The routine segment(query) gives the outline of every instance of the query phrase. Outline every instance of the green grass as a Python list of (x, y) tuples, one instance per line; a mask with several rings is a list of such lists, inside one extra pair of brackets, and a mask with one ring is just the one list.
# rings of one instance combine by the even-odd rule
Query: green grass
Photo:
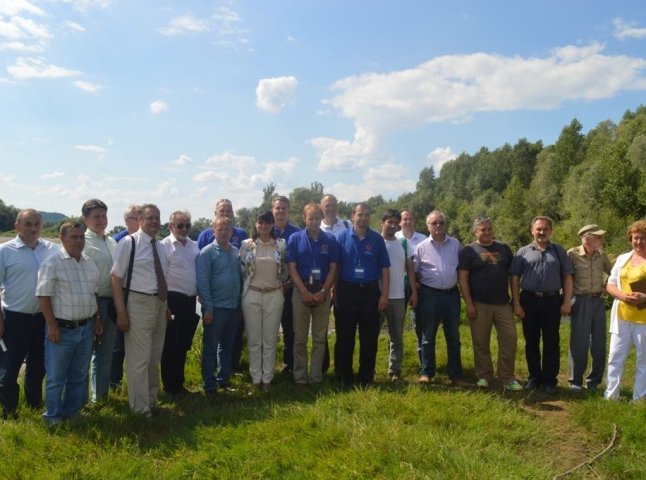
[[(615, 422), (622, 432), (615, 448), (589, 468), (581, 469), (569, 478), (643, 478), (645, 469), (646, 406), (627, 401), (634, 372), (632, 360), (628, 366), (623, 401), (608, 403), (599, 396), (573, 395), (564, 387), (555, 398), (536, 393), (509, 394), (497, 389), (484, 392), (450, 387), (445, 373), (446, 355), (443, 335), (438, 333), (438, 381), (428, 388), (417, 386), (417, 357), (413, 332), (406, 332), (405, 384), (393, 384), (387, 381), (387, 336), (380, 338), (377, 381), (371, 388), (341, 390), (330, 376), (318, 388), (296, 389), (288, 376), (277, 375), (271, 394), (266, 396), (250, 387), (248, 376), (237, 376), (232, 380), (238, 391), (207, 398), (201, 394), (199, 370), (199, 332), (189, 357), (187, 373), (188, 387), (195, 393), (175, 403), (160, 394), (160, 404), (151, 421), (130, 414), (124, 391), (112, 395), (109, 404), (88, 407), (80, 418), (52, 429), (46, 427), (39, 414), (20, 405), (19, 419), (0, 423), (0, 478), (94, 479), (113, 478), (161, 479), (228, 478), (344, 479), (349, 478), (452, 478), (477, 479), (550, 478), (595, 455), (609, 442)], [(468, 325), (462, 325), (463, 362), (468, 379), (472, 380), (472, 354)], [(523, 379), (526, 375), (520, 327), (517, 373)], [(562, 327), (562, 373), (567, 371), (567, 326)]]

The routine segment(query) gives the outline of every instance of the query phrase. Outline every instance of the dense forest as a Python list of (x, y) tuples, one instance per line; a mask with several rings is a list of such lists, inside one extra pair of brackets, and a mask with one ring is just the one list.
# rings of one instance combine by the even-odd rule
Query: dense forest
[[(530, 241), (529, 224), (532, 217), (539, 214), (549, 215), (555, 222), (554, 240), (566, 246), (578, 245), (577, 230), (587, 223), (597, 223), (607, 231), (607, 250), (616, 253), (630, 249), (625, 234), (627, 226), (633, 221), (646, 216), (646, 106), (642, 105), (634, 111), (626, 111), (618, 125), (609, 119), (600, 123), (586, 134), (581, 123), (576, 118), (563, 128), (554, 145), (546, 146), (540, 141), (533, 143), (521, 138), (513, 145), (506, 144), (492, 151), (484, 147), (472, 154), (464, 153), (443, 165), (438, 176), (431, 166), (420, 171), (415, 191), (404, 194), (396, 199), (387, 199), (377, 196), (364, 200), (373, 207), (373, 226), (377, 227), (379, 214), (386, 208), (412, 209), (416, 215), (418, 231), (426, 231), (424, 223), (426, 214), (437, 207), (447, 215), (449, 233), (464, 242), (472, 241), (471, 223), (477, 215), (487, 215), (493, 220), (497, 238), (516, 248)], [(292, 205), (291, 222), (302, 226), (301, 215), (303, 206), (310, 202), (318, 202), (326, 191), (323, 184), (316, 182), (307, 187), (298, 187), (290, 193), (278, 192), (274, 183), (264, 187), (261, 204), (254, 208), (242, 208), (236, 212), (238, 224), (250, 230), (256, 211), (269, 207), (273, 196), (280, 193), (289, 197)], [(0, 231), (12, 230), (17, 209), (0, 201)], [(191, 236), (195, 237), (212, 219), (194, 219)], [(349, 219), (352, 204), (340, 201), (340, 216)], [(48, 225), (48, 232), (55, 232), (59, 222)]]

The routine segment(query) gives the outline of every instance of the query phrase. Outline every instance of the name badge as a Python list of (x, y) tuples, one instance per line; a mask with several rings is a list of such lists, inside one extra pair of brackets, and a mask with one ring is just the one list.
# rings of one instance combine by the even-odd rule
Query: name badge
[(354, 277), (358, 279), (360, 279), (364, 278), (365, 274), (365, 271), (363, 267), (358, 267), (360, 266), (354, 268)]
[(317, 281), (321, 281), (321, 269), (317, 267), (311, 269), (311, 274), (314, 280)]

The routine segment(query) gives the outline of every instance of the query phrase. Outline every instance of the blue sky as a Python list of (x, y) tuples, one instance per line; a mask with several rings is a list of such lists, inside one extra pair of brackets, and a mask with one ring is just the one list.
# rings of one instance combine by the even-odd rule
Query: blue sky
[(414, 189), (420, 169), (433, 164), (438, 173), (442, 163), (463, 152), (473, 153), (483, 146), (495, 148), (522, 138), (553, 144), (564, 125), (577, 117), (588, 131), (606, 118), (618, 122), (625, 111), (646, 102), (646, 10), (642, 1), (396, 1), (296, 1), (0, 0), (0, 198), (10, 205), (79, 215), (82, 202), (95, 196), (108, 203), (111, 225), (122, 223), (121, 212), (130, 203), (157, 202), (165, 219), (175, 209), (187, 209), (196, 217), (211, 216), (215, 199), (229, 197), (237, 208), (259, 204), (264, 186), (273, 181), (281, 194), (317, 180), (344, 201), (358, 201), (380, 193), (388, 199)]

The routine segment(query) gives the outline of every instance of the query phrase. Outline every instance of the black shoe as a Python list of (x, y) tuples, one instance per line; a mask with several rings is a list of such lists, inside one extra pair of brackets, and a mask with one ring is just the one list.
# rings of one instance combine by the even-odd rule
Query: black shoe
[(205, 390), (204, 394), (205, 394), (206, 397), (215, 397), (217, 394), (217, 389), (214, 389), (210, 390)]
[(536, 379), (532, 379), (534, 378), (528, 380), (524, 387), (527, 390), (535, 390), (540, 386), (540, 382)]
[(556, 386), (552, 385), (544, 385), (543, 389), (546, 394), (550, 395), (554, 395), (557, 393), (557, 389)]

